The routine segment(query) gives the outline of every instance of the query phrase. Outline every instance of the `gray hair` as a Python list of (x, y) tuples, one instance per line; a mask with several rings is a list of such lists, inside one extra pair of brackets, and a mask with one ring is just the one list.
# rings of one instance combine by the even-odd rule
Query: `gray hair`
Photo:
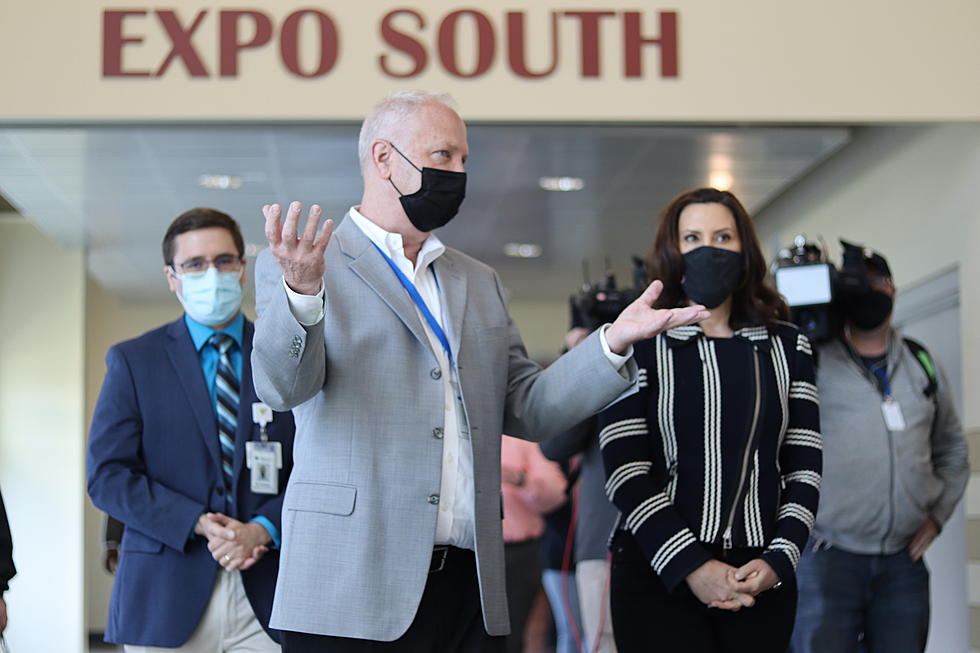
[(391, 138), (400, 124), (415, 113), (424, 105), (430, 103), (439, 103), (455, 110), (457, 105), (454, 99), (448, 93), (437, 93), (418, 90), (394, 92), (384, 97), (371, 111), (363, 121), (359, 135), (358, 146), (358, 153), (361, 169), (367, 169), (371, 155), (371, 145), (375, 140)]

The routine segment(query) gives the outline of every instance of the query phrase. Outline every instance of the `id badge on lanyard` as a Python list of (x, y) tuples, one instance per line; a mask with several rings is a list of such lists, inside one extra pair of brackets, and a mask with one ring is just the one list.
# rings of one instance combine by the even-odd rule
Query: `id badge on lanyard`
[(899, 402), (894, 398), (889, 377), (885, 374), (881, 375), (876, 375), (881, 381), (880, 388), (883, 395), (881, 406), (882, 413), (887, 429), (892, 432), (904, 431), (906, 428), (906, 422)]
[(268, 441), (267, 426), (272, 421), (273, 413), (269, 406), (261, 402), (252, 403), (253, 422), (260, 425), (260, 441), (249, 441), (245, 443), (246, 451), (246, 465), (250, 472), (250, 490), (257, 494), (277, 494), (279, 490), (278, 472), (282, 467), (282, 444), (277, 441)]
[(904, 431), (906, 428), (906, 422), (899, 402), (889, 395), (882, 400), (881, 408), (886, 426), (890, 431)]

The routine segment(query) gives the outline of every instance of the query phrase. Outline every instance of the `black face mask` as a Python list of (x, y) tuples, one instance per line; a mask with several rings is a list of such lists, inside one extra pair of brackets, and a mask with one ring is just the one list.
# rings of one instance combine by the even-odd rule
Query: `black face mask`
[(422, 178), (419, 190), (409, 195), (402, 194), (389, 177), (389, 181), (399, 194), (402, 206), (407, 216), (415, 228), (422, 232), (430, 232), (447, 224), (457, 213), (465, 197), (466, 173), (457, 172), (425, 167), (419, 168), (392, 144), (395, 151), (405, 159), (412, 167), (421, 172)]
[(701, 246), (683, 255), (685, 269), (682, 281), (682, 288), (689, 299), (710, 309), (717, 307), (730, 295), (742, 280), (743, 272), (742, 253), (710, 246)]
[(893, 299), (883, 292), (871, 290), (863, 293), (847, 293), (842, 295), (842, 302), (845, 316), (855, 327), (861, 330), (871, 330), (875, 329), (885, 322), (892, 312), (893, 306)]

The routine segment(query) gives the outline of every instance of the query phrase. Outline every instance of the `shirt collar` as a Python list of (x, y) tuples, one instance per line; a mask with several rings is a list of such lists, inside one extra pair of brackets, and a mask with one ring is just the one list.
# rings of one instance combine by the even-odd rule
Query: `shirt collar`
[[(399, 234), (387, 231), (360, 213), (356, 207), (351, 207), (348, 214), (354, 222), (367, 237), (403, 268), (406, 263), (411, 268), (412, 264), (404, 254), (403, 237)], [(429, 265), (445, 252), (445, 246), (435, 234), (430, 234), (423, 243), (413, 270), (416, 274)]]
[[(210, 337), (217, 331), (210, 326), (198, 322), (185, 313), (184, 319), (196, 351), (200, 351), (205, 345)], [(242, 351), (243, 334), (244, 326), (244, 315), (239, 311), (238, 315), (221, 331), (232, 337), (235, 342), (238, 346), (240, 351)]]

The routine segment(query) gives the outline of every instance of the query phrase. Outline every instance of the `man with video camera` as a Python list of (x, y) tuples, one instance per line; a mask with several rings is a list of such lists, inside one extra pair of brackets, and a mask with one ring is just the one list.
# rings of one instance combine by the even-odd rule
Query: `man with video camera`
[(889, 265), (881, 254), (843, 241), (845, 261), (835, 283), (841, 334), (818, 347), (816, 359), (824, 449), (820, 506), (810, 540), (798, 567), (799, 603), (791, 649), (795, 653), (824, 653), (924, 651), (929, 625), (929, 574), (921, 558), (959, 502), (969, 477), (967, 447), (946, 378), (923, 346), (904, 337), (891, 326), (895, 290)]

